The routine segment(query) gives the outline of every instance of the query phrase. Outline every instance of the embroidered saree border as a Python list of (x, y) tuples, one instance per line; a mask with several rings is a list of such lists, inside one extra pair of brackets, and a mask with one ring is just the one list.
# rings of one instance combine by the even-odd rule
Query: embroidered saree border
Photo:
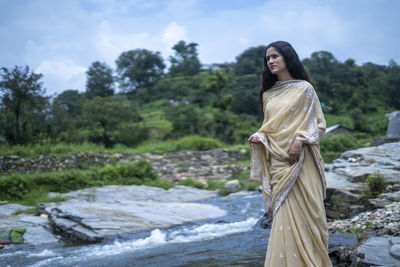
[(267, 177), (263, 174), (259, 163), (262, 159), (259, 158), (260, 149), (264, 146), (275, 158), (281, 161), (288, 161), (288, 159), (282, 157), (277, 154), (269, 145), (267, 137), (264, 133), (259, 133), (258, 131), (257, 136), (258, 134), (263, 145), (257, 144), (251, 144), (251, 156), (252, 160), (251, 169), (249, 180), (257, 181), (262, 184), (263, 198), (264, 205), (266, 210), (270, 215), (275, 216), (279, 209), (282, 204), (293, 187), (298, 177), (304, 161), (307, 151), (304, 149), (299, 160), (299, 164), (293, 165), (296, 169), (293, 174), (289, 181), (287, 186), (282, 190), (282, 192), (274, 203), (271, 197), (272, 191), (271, 186)]

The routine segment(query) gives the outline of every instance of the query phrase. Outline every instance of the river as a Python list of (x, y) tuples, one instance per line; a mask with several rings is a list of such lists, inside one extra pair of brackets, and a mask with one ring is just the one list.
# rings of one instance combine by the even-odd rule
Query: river
[[(267, 247), (269, 232), (269, 228), (263, 229), (258, 222), (265, 212), (260, 193), (243, 191), (226, 197), (217, 197), (197, 202), (213, 204), (228, 211), (226, 216), (211, 220), (199, 221), (195, 223), (180, 225), (167, 229), (160, 229), (132, 234), (122, 234), (111, 237), (98, 244), (78, 245), (72, 245), (61, 242), (50, 245), (34, 246), (28, 244), (18, 245), (11, 245), (0, 251), (0, 260), (1, 266), (134, 266), (222, 266), (263, 266), (265, 254)], [(343, 245), (354, 245), (354, 238), (339, 234), (335, 234), (330, 236), (330, 246)]]

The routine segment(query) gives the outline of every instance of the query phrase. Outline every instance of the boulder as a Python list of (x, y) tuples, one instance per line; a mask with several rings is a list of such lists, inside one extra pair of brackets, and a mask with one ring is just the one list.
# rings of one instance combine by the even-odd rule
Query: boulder
[(400, 111), (396, 111), (389, 114), (388, 115), (389, 121), (386, 135), (391, 138), (400, 138)]
[(362, 204), (361, 200), (362, 198), (363, 185), (359, 183), (352, 183), (347, 180), (346, 177), (335, 172), (326, 172), (327, 187), (325, 205), (327, 217), (336, 219), (341, 218), (347, 218), (366, 209)]
[(378, 137), (374, 138), (370, 145), (371, 146), (377, 146), (387, 143), (399, 142), (400, 141), (400, 137), (398, 138), (393, 138), (385, 136), (383, 137)]
[(40, 212), (48, 213), (50, 221), (54, 230), (65, 238), (76, 243), (97, 242), (108, 236), (129, 232), (134, 232), (159, 228), (165, 228), (186, 223), (208, 219), (216, 218), (226, 215), (226, 211), (210, 204), (198, 203), (193, 203), (217, 196), (217, 192), (204, 190), (183, 186), (177, 186), (168, 190), (147, 186), (104, 186), (71, 192), (62, 195), (71, 199), (58, 203), (43, 203), (40, 207)]
[(223, 188), (227, 190), (229, 194), (232, 193), (237, 192), (241, 189), (241, 185), (239, 181), (235, 179), (236, 180), (231, 180), (227, 182), (223, 185)]
[(399, 251), (398, 243), (400, 239), (400, 237), (382, 236), (380, 237), (374, 237), (367, 240), (359, 246), (357, 248), (352, 258), (352, 263), (350, 266), (354, 267), (369, 266), (400, 266)]

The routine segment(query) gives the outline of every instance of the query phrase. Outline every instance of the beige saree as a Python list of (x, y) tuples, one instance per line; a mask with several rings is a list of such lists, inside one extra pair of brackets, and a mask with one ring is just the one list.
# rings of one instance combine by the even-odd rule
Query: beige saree
[[(290, 80), (288, 81), (279, 81), (270, 89), (264, 93), (263, 98), (264, 120), (262, 126), (257, 132), (262, 142), (261, 144), (251, 143), (251, 170), (249, 179), (259, 181), (262, 185), (262, 191), (264, 204), (268, 213), (273, 219), (265, 262), (265, 266), (271, 267), (292, 266), (309, 266), (319, 267), (332, 266), (328, 253), (328, 232), (323, 201), (325, 197), (326, 185), (322, 158), (319, 149), (319, 139), (325, 131), (326, 125), (318, 98), (311, 84), (301, 80)], [(293, 140), (301, 140), (304, 144), (298, 162), (292, 165), (289, 164), (289, 150)]]

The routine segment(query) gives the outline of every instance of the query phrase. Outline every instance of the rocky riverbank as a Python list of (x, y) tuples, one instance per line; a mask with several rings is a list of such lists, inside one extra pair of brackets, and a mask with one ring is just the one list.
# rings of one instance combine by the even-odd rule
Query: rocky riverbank
[[(345, 219), (372, 208), (379, 208), (394, 201), (400, 201), (399, 193), (400, 187), (400, 142), (395, 143), (389, 143), (374, 147), (362, 148), (345, 152), (331, 164), (326, 164), (325, 168), (327, 180), (327, 198), (325, 202), (328, 218), (335, 219)], [(384, 182), (386, 185), (386, 192), (382, 194), (375, 200), (371, 200), (366, 204), (364, 195), (368, 188), (366, 181), (367, 177), (374, 174), (380, 174), (384, 176)]]
[[(326, 164), (326, 172), (328, 180), (328, 196), (326, 203), (327, 215), (333, 220), (328, 223), (331, 232), (339, 231), (348, 233), (359, 238), (360, 242), (357, 247), (336, 247), (331, 255), (339, 266), (350, 266), (354, 267), (369, 266), (400, 266), (400, 146), (400, 142), (395, 143), (389, 143), (374, 147), (363, 148), (344, 152), (339, 159), (337, 159), (331, 164)], [(365, 182), (368, 176), (375, 173), (384, 175), (385, 189), (377, 198), (366, 200), (365, 193), (368, 189)]]

